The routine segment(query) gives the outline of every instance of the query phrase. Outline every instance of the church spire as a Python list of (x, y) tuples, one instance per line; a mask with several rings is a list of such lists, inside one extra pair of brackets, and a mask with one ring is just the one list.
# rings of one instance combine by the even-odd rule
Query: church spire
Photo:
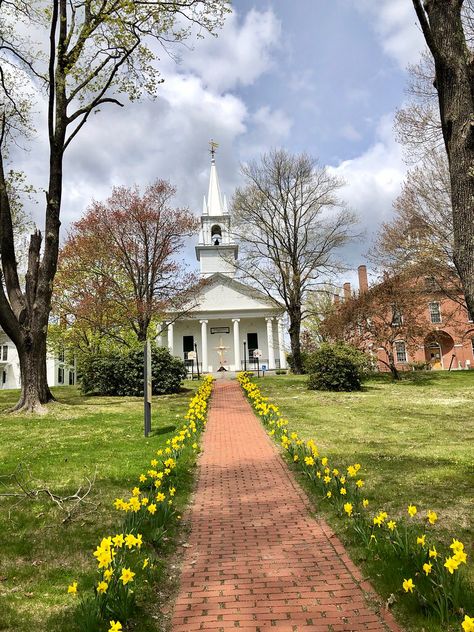
[(215, 155), (218, 144), (211, 139), (210, 143), (211, 163), (210, 177), (208, 195), (206, 207), (207, 214), (211, 216), (222, 216), (226, 213), (220, 189), (215, 159)]

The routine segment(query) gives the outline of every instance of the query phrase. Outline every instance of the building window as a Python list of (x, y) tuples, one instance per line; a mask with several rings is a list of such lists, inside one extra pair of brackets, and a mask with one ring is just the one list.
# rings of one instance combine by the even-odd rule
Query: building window
[(71, 370), (69, 372), (69, 385), (75, 385), (75, 371)]
[(65, 360), (65, 352), (63, 348), (60, 352), (59, 350), (58, 358), (59, 362), (64, 362)]
[(6, 345), (5, 344), (2, 348), (2, 353), (1, 355), (2, 361), (7, 361), (8, 357), (8, 346)]
[(435, 324), (442, 323), (440, 309), (440, 304), (437, 302), (430, 302), (429, 305), (430, 317), (431, 323)]
[(396, 305), (392, 305), (392, 319), (391, 324), (394, 328), (395, 327), (401, 326), (403, 322), (403, 318), (402, 314), (400, 310)]
[(405, 363), (407, 362), (407, 358), (406, 347), (405, 343), (406, 342), (400, 341), (395, 342), (396, 357), (397, 363)]
[(64, 384), (64, 368), (62, 367), (58, 367), (58, 384)]
[[(7, 378), (7, 374), (5, 370), (2, 373), (2, 384), (5, 385), (6, 383)], [(473, 343), (474, 345), (474, 341), (473, 339)]]

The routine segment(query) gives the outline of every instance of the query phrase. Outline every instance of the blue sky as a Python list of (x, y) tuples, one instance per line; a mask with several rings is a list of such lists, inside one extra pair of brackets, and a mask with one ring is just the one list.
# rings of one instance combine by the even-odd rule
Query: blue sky
[[(234, 9), (217, 38), (209, 37), (189, 43), (179, 51), (181, 58), (179, 65), (165, 55), (159, 63), (164, 80), (156, 100), (129, 104), (123, 109), (111, 107), (93, 116), (66, 156), (63, 237), (71, 221), (78, 219), (92, 199), (105, 199), (114, 185), (145, 185), (156, 178), (166, 178), (178, 187), (177, 203), (200, 213), (203, 195), (207, 192), (209, 162), (208, 141), (211, 137), (219, 142), (218, 165), (221, 187), (229, 199), (240, 181), (239, 164), (275, 147), (283, 147), (293, 152), (309, 152), (347, 181), (342, 194), (348, 205), (358, 213), (367, 235), (342, 253), (349, 266), (358, 266), (379, 223), (389, 218), (406, 170), (401, 151), (394, 138), (393, 115), (405, 98), (406, 64), (416, 61), (423, 44), (410, 0), (235, 0)], [(45, 183), (45, 139), (39, 135), (28, 154), (20, 160), (39, 189)], [(194, 266), (191, 243), (187, 251), (190, 265)], [(35, 217), (41, 226), (41, 204)]]

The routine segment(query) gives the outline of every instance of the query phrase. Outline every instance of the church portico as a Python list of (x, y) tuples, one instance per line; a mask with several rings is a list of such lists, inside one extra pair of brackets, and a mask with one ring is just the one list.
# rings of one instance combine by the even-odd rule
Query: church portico
[(173, 355), (181, 358), (190, 365), (196, 362), (195, 353), (202, 373), (214, 373), (220, 371), (237, 371), (257, 368), (254, 353), (258, 349), (259, 361), (267, 370), (286, 367), (284, 343), (284, 307), (274, 299), (235, 278), (236, 269), (232, 261), (238, 260), (238, 246), (233, 240), (230, 215), (225, 201), (221, 195), (213, 151), (212, 156), (208, 199), (204, 201), (199, 240), (195, 250), (200, 266), (200, 276), (206, 282), (196, 288), (195, 302), (183, 315), (176, 318), (170, 313), (167, 328), (163, 330), (161, 344), (167, 347)]

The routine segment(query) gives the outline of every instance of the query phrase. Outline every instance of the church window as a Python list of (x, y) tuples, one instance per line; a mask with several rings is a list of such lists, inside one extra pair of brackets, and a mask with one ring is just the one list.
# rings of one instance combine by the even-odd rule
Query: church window
[(395, 343), (396, 357), (398, 363), (405, 363), (407, 362), (407, 358), (406, 347), (405, 342), (401, 341), (396, 341)]
[(74, 385), (75, 383), (75, 371), (71, 371), (73, 370), (69, 371), (69, 385)]
[(212, 226), (211, 231), (211, 240), (213, 245), (218, 245), (221, 243), (222, 239), (222, 230), (220, 226), (216, 224)]
[(2, 384), (6, 384), (7, 375), (5, 369), (2, 373)]
[(2, 348), (2, 361), (7, 361), (8, 357), (8, 346), (6, 345), (5, 344)]
[(442, 322), (440, 310), (440, 304), (437, 302), (430, 302), (429, 305), (430, 317), (431, 323), (435, 324), (440, 323)]
[(403, 317), (401, 311), (397, 305), (392, 305), (392, 320), (391, 325), (394, 327), (398, 327), (402, 325), (403, 321)]
[(64, 384), (64, 369), (63, 367), (59, 367), (58, 370), (58, 384)]

